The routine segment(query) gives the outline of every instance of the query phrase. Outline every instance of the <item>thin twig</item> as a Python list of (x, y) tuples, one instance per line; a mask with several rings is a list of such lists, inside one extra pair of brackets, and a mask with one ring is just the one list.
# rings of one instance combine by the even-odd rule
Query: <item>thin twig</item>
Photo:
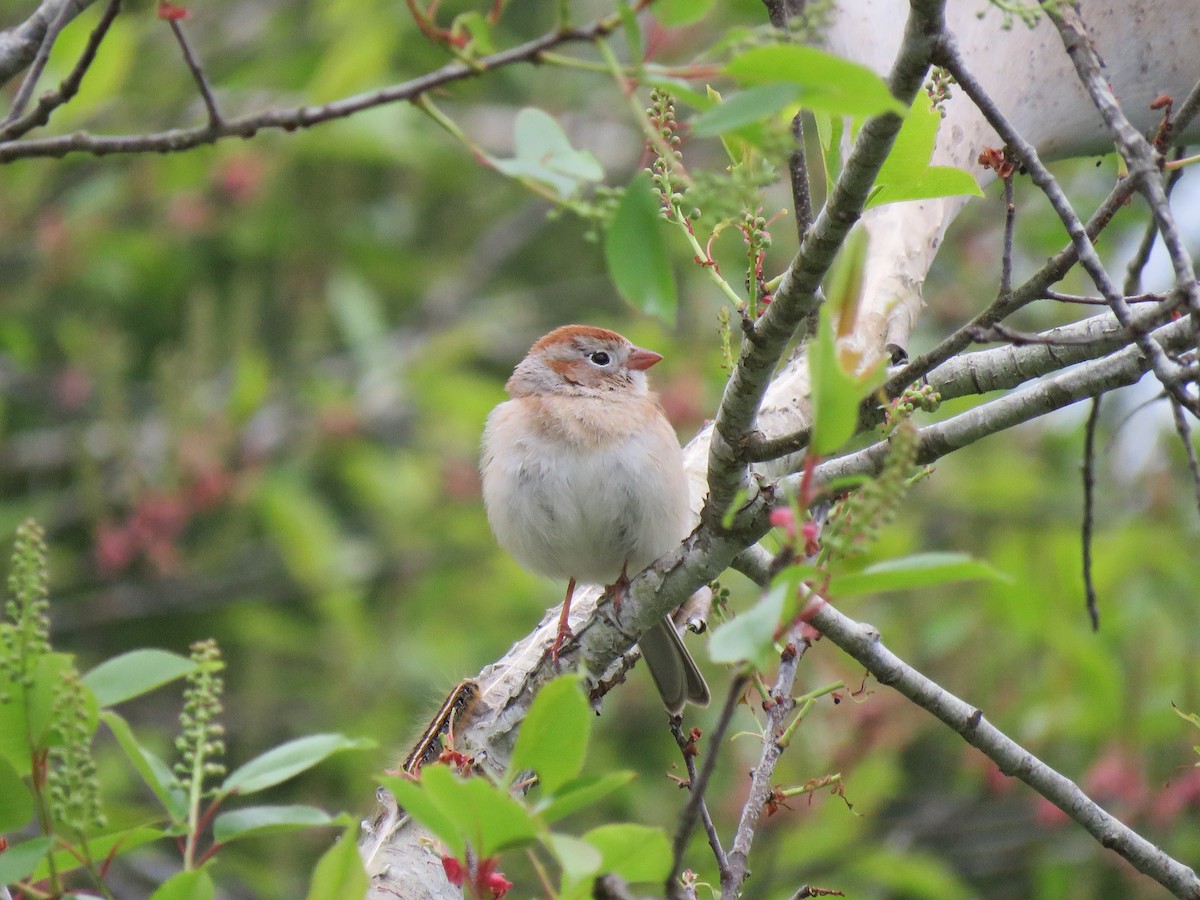
[(323, 105), (268, 109), (223, 121), (216, 129), (209, 125), (137, 135), (105, 136), (83, 132), (38, 139), (0, 142), (0, 164), (23, 158), (45, 157), (58, 158), (78, 151), (95, 155), (177, 152), (231, 138), (249, 138), (264, 130), (276, 129), (290, 131), (344, 118), (364, 110), (398, 102), (411, 101), (438, 87), (478, 76), (483, 71), (490, 71), (520, 63), (536, 63), (544, 51), (567, 43), (590, 42), (602, 38), (621, 25), (620, 16), (610, 16), (580, 27), (557, 29), (525, 43), (478, 59), (474, 66), (453, 62), (416, 78), (384, 88), (343, 98)]
[(1082, 468), (1083, 488), (1083, 511), (1081, 527), (1082, 561), (1087, 610), (1094, 632), (1099, 630), (1099, 619), (1098, 604), (1093, 575), (1092, 562), (1093, 531), (1094, 525), (1095, 469), (1095, 440), (1101, 407), (1103, 394), (1098, 394), (1092, 401), (1086, 426), (1083, 464)]
[[(990, 124), (1022, 162), (1035, 184), (1042, 190), (1069, 233), (1078, 253), (1080, 263), (1087, 272), (1121, 324), (1129, 326), (1131, 311), (1105, 269), (1086, 230), (1058, 182), (1042, 163), (1036, 150), (1008, 121), (967, 66), (952, 36), (944, 33), (935, 50), (936, 61), (951, 72), (963, 91), (981, 111)], [(1155, 375), (1172, 396), (1177, 396), (1188, 409), (1195, 403), (1181, 384), (1176, 365), (1149, 335), (1134, 335), (1138, 345), (1147, 358)], [(1172, 220), (1169, 227), (1175, 228)]]
[(1191, 438), (1191, 429), (1185, 412), (1181, 406), (1172, 400), (1171, 405), (1176, 431), (1183, 444), (1194, 489), (1198, 510), (1200, 510), (1200, 461), (1197, 457), (1196, 449)]
[(1012, 258), (1015, 224), (1014, 179), (1014, 172), (1010, 171), (1003, 179), (1004, 188), (1005, 220), (1004, 228), (1000, 286), (998, 300), (1007, 303), (1012, 301)]
[(779, 759), (785, 749), (779, 741), (787, 726), (787, 721), (795, 705), (792, 695), (799, 662), (810, 645), (801, 635), (802, 623), (795, 623), (787, 636), (787, 649), (783, 655), (776, 680), (771, 692), (772, 701), (763, 730), (763, 744), (759, 762), (753, 770), (749, 795), (744, 803), (729, 857), (729, 866), (721, 881), (723, 900), (739, 897), (742, 886), (749, 874), (748, 860), (756, 829), (772, 790), (772, 777)]
[(31, 65), (19, 88), (10, 110), (0, 125), (6, 125), (18, 118), (24, 110), (29, 101), (47, 63), (52, 48), (63, 28), (72, 16), (71, 4), (63, 4), (47, 29)]
[[(1157, 220), (1152, 218), (1147, 224), (1140, 244), (1128, 265), (1123, 290), (1127, 296), (1141, 291), (1141, 277), (1159, 233)], [(1176, 169), (1168, 176), (1164, 189), (1165, 194), (1168, 198), (1182, 176), (1182, 169)], [(1184, 148), (1177, 148), (1174, 155), (1175, 160), (1183, 159)]]
[[(1159, 155), (1146, 139), (1128, 120), (1113, 93), (1098, 55), (1077, 9), (1069, 5), (1056, 5), (1047, 9), (1048, 16), (1057, 30), (1079, 78), (1105, 122), (1129, 171), (1129, 175), (1149, 204), (1174, 270), (1176, 287), (1186, 303), (1190, 316), (1195, 346), (1200, 346), (1200, 297), (1190, 253), (1179, 232), (1164, 188)], [(1200, 415), (1200, 402), (1193, 398), (1173, 375), (1169, 361), (1157, 355), (1153, 341), (1139, 339), (1139, 346), (1149, 355), (1155, 372), (1170, 395), (1195, 415)], [(1112, 302), (1115, 298), (1115, 293), (1098, 282), (1102, 294)], [(1082, 260), (1094, 280), (1096, 276), (1085, 255)], [(1118, 300), (1114, 308), (1119, 311), (1122, 305)]]
[[(729, 872), (729, 863), (704, 799), (704, 794), (720, 754), (720, 749), (734, 713), (748, 683), (748, 677), (740, 672), (733, 678), (727, 698), (714, 729), (708, 737), (709, 750), (703, 767), (697, 777), (693, 757), (684, 751), (684, 758), (691, 782), (689, 800), (680, 817), (673, 844), (673, 865), (666, 883), (668, 896), (675, 896), (679, 877), (683, 864), (683, 858), (697, 819), (702, 821), (722, 879)], [(672, 730), (683, 751), (688, 740), (673, 721)]]
[(791, 129), (793, 140), (793, 148), (788, 157), (790, 181), (798, 240), (801, 244), (813, 220), (811, 190), (806, 159), (805, 140), (802, 112), (798, 111), (792, 120)]
[(121, 0), (109, 0), (99, 21), (90, 34), (84, 49), (72, 70), (56, 89), (41, 96), (36, 106), (27, 113), (0, 127), (0, 142), (11, 140), (47, 123), (53, 110), (65, 104), (75, 96), (84, 77), (94, 60), (99, 47), (120, 10)]
[[(1108, 307), (1107, 302), (1102, 298), (1067, 294), (1047, 289), (1044, 293), (1045, 299), (1066, 303), (1082, 305), (1101, 306)], [(1156, 293), (1125, 294), (1125, 302), (1129, 304), (1152, 303), (1161, 303), (1170, 297), (1170, 292), (1154, 292)]]
[(203, 101), (208, 115), (208, 121), (210, 129), (215, 130), (221, 125), (222, 119), (211, 87), (185, 36), (181, 21), (171, 18), (168, 22), (181, 49), (186, 64), (193, 77)]
[(1095, 339), (1085, 335), (1072, 335), (1052, 332), (1046, 333), (1034, 333), (1024, 332), (1011, 328), (1000, 323), (985, 327), (975, 327), (970, 330), (972, 339), (979, 343), (1005, 341), (1015, 345), (1042, 344), (1052, 346), (1063, 346), (1071, 344), (1089, 344)]

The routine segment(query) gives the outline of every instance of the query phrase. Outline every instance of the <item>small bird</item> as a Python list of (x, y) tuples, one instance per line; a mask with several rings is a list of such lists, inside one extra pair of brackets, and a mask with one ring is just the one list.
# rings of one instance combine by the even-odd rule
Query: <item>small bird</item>
[[(678, 544), (689, 531), (689, 494), (680, 445), (671, 426), (648, 387), (645, 371), (663, 358), (659, 353), (637, 347), (617, 332), (579, 324), (556, 328), (536, 342), (505, 385), (511, 399), (499, 404), (489, 415), (483, 437), (481, 466), (484, 502), (491, 527), (500, 545), (530, 572), (569, 580), (552, 653), (556, 658), (563, 641), (572, 636), (567, 619), (576, 582), (614, 586), (616, 605), (631, 573), (636, 573)], [(679, 715), (687, 701), (706, 706), (710, 690), (669, 619), (665, 618), (638, 640), (645, 661), (670, 714)]]

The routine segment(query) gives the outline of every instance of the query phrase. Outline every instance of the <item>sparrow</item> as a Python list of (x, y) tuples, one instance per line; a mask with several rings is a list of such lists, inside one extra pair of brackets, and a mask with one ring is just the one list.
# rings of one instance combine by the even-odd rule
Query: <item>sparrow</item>
[[(577, 582), (612, 587), (616, 609), (629, 578), (680, 543), (689, 531), (689, 492), (679, 440), (648, 385), (645, 371), (663, 359), (659, 353), (638, 347), (616, 332), (586, 325), (566, 325), (552, 331), (535, 342), (505, 385), (510, 399), (497, 405), (488, 417), (482, 440), (481, 468), (483, 496), (489, 523), (498, 543), (528, 571), (568, 581), (552, 652), (556, 659), (564, 640), (572, 637), (569, 625), (570, 604)], [(706, 706), (710, 698), (708, 687), (669, 618), (665, 618), (638, 639), (642, 654), (669, 713), (679, 715), (687, 702)]]

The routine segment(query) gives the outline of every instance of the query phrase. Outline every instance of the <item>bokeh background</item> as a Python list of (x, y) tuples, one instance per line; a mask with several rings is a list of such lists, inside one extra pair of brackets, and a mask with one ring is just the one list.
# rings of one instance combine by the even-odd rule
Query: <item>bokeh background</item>
[[(228, 659), (227, 741), (232, 765), (288, 738), (327, 730), (377, 738), (380, 751), (341, 755), (272, 798), (370, 814), (376, 773), (399, 758), (452, 685), (502, 654), (560, 599), (562, 586), (525, 574), (493, 544), (482, 510), (476, 467), (479, 432), (513, 365), (540, 333), (573, 320), (610, 326), (667, 357), (652, 373), (668, 413), (685, 441), (714, 409), (724, 383), (717, 316), (721, 301), (680, 241), (672, 245), (681, 298), (676, 322), (651, 320), (618, 300), (588, 226), (485, 167), (414, 107), (400, 104), (293, 134), (272, 133), (175, 155), (16, 161), (0, 169), (0, 536), (31, 515), (50, 531), (55, 640), (86, 668), (125, 650), (152, 645), (183, 652), (192, 641), (215, 636)], [(875, 624), (895, 651), (971, 703), (1129, 823), (1185, 861), (1200, 856), (1199, 734), (1171, 710), (1200, 711), (1197, 511), (1166, 407), (1141, 386), (1107, 401), (1101, 424), (1095, 572), (1103, 622), (1093, 634), (1084, 609), (1080, 551), (1082, 408), (989, 439), (943, 460), (915, 489), (873, 553), (881, 558), (919, 550), (965, 550), (996, 565), (1010, 580), (855, 600), (844, 611)], [(841, 772), (846, 798), (820, 793), (771, 815), (756, 849), (748, 897), (785, 897), (806, 882), (864, 897), (1157, 897), (1157, 890), (919, 710), (872, 682), (832, 645), (819, 644), (803, 661), (799, 691), (844, 679), (855, 691), (811, 713), (776, 776), (786, 786)], [(401, 4), (379, 0), (196, 0), (184, 25), (227, 112), (323, 101), (402, 80), (443, 64), (446, 54), (422, 40)], [(623, 185), (640, 164), (642, 140), (614, 83), (598, 72), (521, 65), (453, 86), (434, 98), (483, 148), (502, 156), (511, 151), (513, 118), (524, 105), (545, 109)], [(202, 107), (167, 26), (144, 0), (120, 15), (77, 99), (56, 114), (50, 130), (134, 133), (202, 121)], [(578, 816), (578, 830), (616, 817), (671, 828), (686, 798), (666, 775), (682, 773), (650, 681), (640, 674), (607, 701), (589, 757), (595, 768), (634, 768), (640, 779), (607, 805)], [(997, 287), (1003, 205), (995, 186), (954, 225), (928, 284), (919, 350), (991, 300)], [(230, 847), (218, 870), (232, 897), (297, 897), (328, 832)], [(689, 28), (665, 30), (645, 15), (646, 42), (658, 60), (682, 62), (767, 20), (759, 3), (735, 0)], [(758, 747), (752, 710), (742, 708), (710, 797), (724, 835), (730, 836)], [(1018, 278), (1066, 242), (1061, 228), (1029, 184), (1018, 184)], [(146, 743), (169, 755), (179, 697), (169, 688), (126, 710)], [(143, 815), (145, 792), (110, 742), (97, 747), (117, 821)], [(1083, 210), (1111, 187), (1116, 165), (1110, 156), (1058, 169)], [(501, 46), (551, 29), (554, 4), (513, 4), (495, 32)], [(1141, 236), (1145, 213), (1134, 204), (1105, 236), (1101, 247), (1118, 268)], [(94, 9), (64, 30), (43, 84), (65, 76), (100, 10)], [(767, 272), (781, 271), (797, 245), (790, 216), (776, 223)], [(1034, 329), (1078, 317), (1080, 310), (1040, 304), (1013, 324)], [(176, 861), (144, 855), (126, 878), (161, 877)], [(736, 609), (755, 599), (750, 585), (732, 572), (722, 579)], [(10, 2), (0, 12), (0, 28), (20, 22), (35, 4)], [(714, 245), (736, 272), (741, 237), (727, 234)], [(690, 859), (703, 878), (716, 877), (701, 839)], [(713, 146), (686, 148), (694, 165), (720, 165)], [(580, 23), (608, 9), (592, 0), (570, 4)], [(768, 216), (789, 203), (781, 185), (763, 200)], [(1165, 270), (1152, 265), (1146, 288), (1166, 286)], [(730, 679), (707, 666), (719, 699)], [(470, 5), (447, 1), (444, 21)], [(708, 728), (714, 710), (688, 716)]]

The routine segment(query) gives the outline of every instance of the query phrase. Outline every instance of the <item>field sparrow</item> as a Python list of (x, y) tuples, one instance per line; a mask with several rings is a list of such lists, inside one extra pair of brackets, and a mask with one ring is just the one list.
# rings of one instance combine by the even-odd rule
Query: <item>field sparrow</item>
[[(489, 415), (483, 438), (481, 467), (484, 499), (490, 524), (499, 543), (528, 571), (569, 580), (552, 654), (571, 633), (567, 622), (575, 582), (616, 586), (616, 604), (630, 573), (637, 573), (680, 542), (689, 529), (689, 493), (678, 439), (648, 387), (645, 370), (661, 360), (661, 354), (635, 346), (615, 331), (569, 324), (538, 339), (505, 385), (511, 399), (498, 405)], [(710, 699), (707, 686), (671, 622), (666, 617), (638, 640), (644, 659), (670, 713), (678, 715), (688, 701), (703, 705)]]

